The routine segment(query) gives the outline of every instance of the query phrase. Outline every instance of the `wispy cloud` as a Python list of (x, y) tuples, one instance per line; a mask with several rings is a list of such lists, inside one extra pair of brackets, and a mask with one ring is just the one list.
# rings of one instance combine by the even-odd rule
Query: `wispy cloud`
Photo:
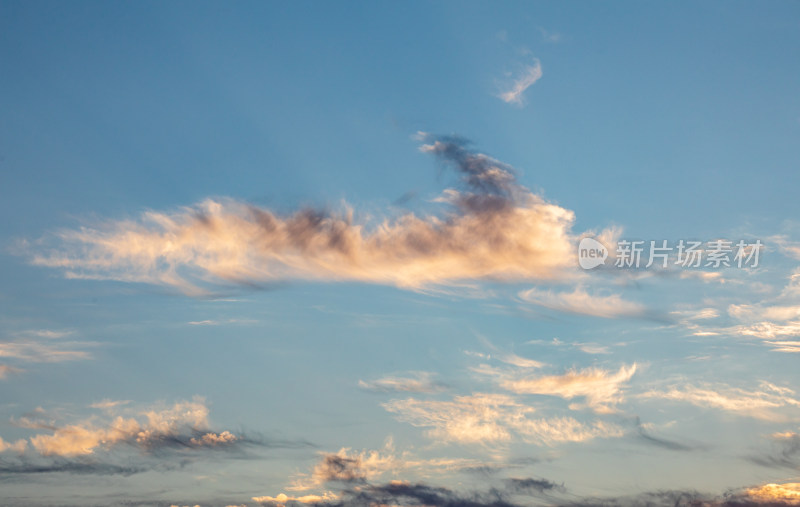
[(521, 72), (517, 75), (512, 77), (511, 82), (499, 93), (498, 97), (505, 102), (519, 106), (523, 106), (525, 102), (523, 94), (527, 89), (538, 81), (543, 75), (540, 60), (534, 59), (532, 64), (524, 66)]
[[(12, 333), (10, 341), (0, 341), (0, 358), (12, 359), (25, 362), (42, 362), (49, 363), (88, 359), (92, 357), (87, 349), (99, 345), (94, 342), (67, 340), (61, 339), (72, 334), (71, 332), (44, 330), (32, 330)], [(0, 379), (3, 375), (3, 369), (0, 365)], [(12, 369), (6, 369), (4, 373), (11, 373)]]
[(646, 308), (641, 304), (624, 300), (619, 294), (601, 295), (591, 294), (581, 287), (577, 287), (571, 292), (560, 292), (546, 291), (534, 288), (520, 292), (519, 296), (523, 301), (557, 311), (578, 314), (607, 318), (634, 317), (641, 317), (646, 315)]
[(793, 397), (794, 391), (788, 388), (774, 385), (767, 382), (762, 382), (760, 390), (748, 390), (726, 386), (714, 386), (705, 384), (700, 386), (688, 384), (681, 386), (673, 386), (664, 390), (653, 390), (640, 394), (640, 398), (661, 399), (686, 402), (704, 408), (714, 408), (741, 415), (765, 420), (778, 421), (786, 419), (777, 410), (783, 408), (800, 407), (800, 402)]
[(750, 461), (762, 466), (774, 468), (781, 468), (796, 469), (800, 464), (800, 434), (794, 431), (777, 432), (770, 436), (771, 449), (760, 453), (747, 456)]
[(542, 36), (543, 41), (554, 44), (562, 41), (563, 37), (559, 32), (551, 31), (546, 29), (542, 27), (537, 27)]
[(426, 286), (456, 284), (467, 279), (519, 280), (559, 279), (570, 273), (573, 212), (548, 202), (517, 183), (512, 167), (474, 150), (461, 138), (424, 135), (421, 150), (436, 157), (460, 176), (462, 189), (446, 189), (437, 200), (444, 208), (444, 214), (420, 217), (410, 213), (372, 226), (355, 220), (352, 210), (333, 213), (304, 209), (283, 217), (269, 210), (233, 200), (211, 200), (173, 212), (147, 212), (138, 220), (111, 221), (101, 225), (59, 232), (54, 236), (55, 246), (49, 250), (36, 244), (26, 244), (33, 264), (61, 269), (67, 277), (142, 282), (173, 287), (192, 295), (206, 295), (218, 284), (253, 286), (294, 279), (335, 281), (352, 280), (420, 289)]
[(2, 364), (0, 364), (0, 380), (5, 378), (10, 374), (17, 373), (23, 370), (21, 370), (8, 365)]
[(476, 393), (468, 396), (458, 396), (449, 401), (407, 399), (390, 401), (382, 405), (385, 409), (397, 415), (398, 419), (416, 426), (431, 428), (426, 432), (429, 437), (441, 442), (494, 444), (512, 441), (516, 438), (541, 445), (552, 445), (562, 442), (578, 442), (600, 437), (622, 436), (622, 430), (615, 425), (599, 421), (586, 424), (569, 417), (539, 418), (532, 417), (535, 409), (519, 402), (513, 397), (501, 394)]
[[(623, 366), (616, 372), (595, 368), (569, 371), (562, 375), (538, 376), (526, 376), (514, 378), (503, 378), (500, 382), (501, 387), (513, 392), (521, 394), (533, 394), (557, 396), (569, 400), (578, 397), (584, 398), (586, 406), (599, 413), (610, 413), (615, 411), (614, 406), (624, 400), (623, 394), (625, 385), (632, 377), (638, 367), (635, 363), (629, 366)], [(571, 408), (581, 408), (581, 404), (572, 404)]]
[(542, 362), (527, 358), (514, 354), (500, 354), (494, 357), (503, 362), (520, 368), (531, 369), (537, 369), (546, 366)]
[(360, 388), (367, 390), (379, 392), (408, 392), (431, 393), (442, 391), (446, 388), (446, 385), (434, 380), (435, 374), (428, 372), (417, 371), (419, 372), (410, 372), (408, 376), (386, 376), (375, 380), (369, 381), (359, 380), (358, 384)]

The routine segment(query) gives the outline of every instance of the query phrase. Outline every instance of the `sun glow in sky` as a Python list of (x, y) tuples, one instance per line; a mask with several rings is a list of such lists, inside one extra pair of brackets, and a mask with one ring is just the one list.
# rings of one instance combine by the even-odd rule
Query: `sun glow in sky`
[(800, 5), (795, 2), (354, 2), (27, 2), (0, 0), (0, 506), (215, 505), (259, 506), (800, 505), (800, 199)]

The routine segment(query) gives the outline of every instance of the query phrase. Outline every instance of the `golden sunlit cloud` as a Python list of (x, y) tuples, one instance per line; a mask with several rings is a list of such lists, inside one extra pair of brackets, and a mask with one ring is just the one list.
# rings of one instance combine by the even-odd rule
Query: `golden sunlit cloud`
[[(513, 379), (504, 379), (500, 381), (500, 386), (510, 391), (521, 394), (534, 394), (558, 396), (570, 400), (577, 397), (583, 397), (586, 401), (586, 406), (599, 413), (610, 413), (615, 411), (614, 405), (624, 401), (623, 388), (636, 372), (637, 366), (635, 363), (629, 366), (623, 366), (615, 373), (598, 368), (591, 368), (569, 371), (562, 375), (531, 377), (526, 376)], [(573, 404), (570, 408), (582, 408), (577, 404)]]
[(260, 284), (290, 280), (355, 281), (386, 284), (415, 289), (479, 279), (515, 281), (562, 279), (574, 271), (571, 228), (575, 214), (547, 201), (517, 183), (512, 168), (488, 156), (468, 150), (465, 140), (453, 138), (435, 138), (422, 134), (422, 138), (432, 142), (421, 147), (455, 169), (467, 190), (447, 189), (437, 200), (445, 209), (441, 216), (418, 216), (412, 213), (371, 225), (357, 221), (349, 208), (336, 215), (307, 209), (282, 217), (272, 211), (233, 200), (211, 200), (172, 212), (145, 212), (140, 220), (111, 221), (98, 226), (62, 231), (56, 235), (57, 245), (47, 252), (27, 244), (33, 264), (62, 269), (69, 278), (106, 279), (171, 286), (191, 295), (205, 295), (215, 284)]
[(800, 505), (800, 483), (787, 483), (781, 484), (772, 483), (752, 488), (746, 490), (746, 496), (750, 499), (760, 502), (780, 502), (786, 505)]

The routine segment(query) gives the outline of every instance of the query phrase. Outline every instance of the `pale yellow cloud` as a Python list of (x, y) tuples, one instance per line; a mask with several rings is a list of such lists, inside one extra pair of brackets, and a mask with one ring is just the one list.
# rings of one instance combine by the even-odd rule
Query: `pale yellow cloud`
[[(101, 449), (108, 449), (120, 443), (126, 443), (136, 445), (144, 449), (159, 445), (166, 439), (184, 440), (187, 447), (213, 447), (234, 443), (238, 437), (227, 431), (217, 433), (208, 431), (208, 409), (201, 398), (190, 401), (183, 401), (166, 408), (156, 408), (137, 413), (127, 417), (120, 415), (103, 424), (98, 424), (94, 418), (81, 423), (58, 427), (53, 425), (28, 425), (42, 429), (52, 429), (52, 433), (35, 435), (29, 439), (33, 448), (43, 456), (73, 456), (90, 455)], [(106, 402), (101, 405), (105, 411), (113, 410), (116, 404)]]
[(321, 495), (313, 495), (291, 496), (281, 493), (274, 497), (270, 496), (262, 496), (252, 497), (252, 500), (262, 505), (277, 507), (286, 507), (293, 504), (319, 504), (323, 502), (331, 502), (336, 500), (340, 497), (336, 494), (331, 492), (326, 492)]
[(419, 400), (411, 398), (403, 400), (393, 400), (382, 405), (385, 409), (397, 415), (398, 419), (416, 426), (430, 428), (426, 435), (439, 442), (494, 444), (509, 442), (516, 438), (540, 445), (552, 445), (562, 442), (584, 441), (599, 437), (621, 436), (622, 432), (617, 426), (597, 421), (590, 424), (580, 422), (570, 417), (552, 418), (533, 418), (534, 408), (519, 402), (509, 395), (477, 393), (467, 396), (457, 396), (452, 401)]
[(89, 351), (83, 349), (98, 345), (91, 342), (65, 341), (48, 338), (44, 339), (31, 337), (20, 339), (16, 341), (0, 342), (0, 358), (16, 359), (27, 362), (43, 362), (50, 363), (88, 359), (92, 357)]
[(520, 292), (519, 296), (523, 301), (557, 311), (607, 318), (634, 317), (643, 316), (647, 310), (642, 304), (624, 300), (619, 294), (601, 295), (591, 294), (581, 287), (576, 287), (572, 292), (554, 292), (534, 288)]
[(519, 356), (515, 354), (502, 354), (497, 356), (497, 359), (505, 363), (522, 368), (537, 369), (542, 367), (546, 365), (539, 361)]
[(359, 380), (358, 384), (360, 388), (373, 391), (386, 392), (425, 392), (430, 393), (440, 391), (444, 389), (444, 385), (434, 380), (435, 374), (428, 372), (410, 372), (405, 376), (395, 376), (391, 375), (370, 381)]
[(674, 386), (664, 390), (653, 390), (640, 394), (640, 398), (661, 399), (686, 402), (704, 408), (714, 408), (741, 415), (766, 420), (777, 421), (786, 420), (785, 416), (778, 412), (778, 409), (800, 407), (800, 401), (793, 397), (794, 393), (791, 389), (774, 385), (767, 382), (762, 382), (759, 390), (748, 390), (726, 386), (695, 385)]
[[(623, 366), (616, 372), (595, 368), (569, 371), (562, 375), (506, 378), (500, 379), (500, 386), (510, 391), (521, 394), (535, 394), (556, 396), (570, 400), (577, 397), (585, 398), (586, 406), (599, 413), (609, 413), (615, 411), (615, 406), (624, 400), (624, 388), (636, 371), (637, 367), (635, 363), (629, 366)], [(576, 403), (570, 408), (581, 408)]]
[(483, 461), (467, 458), (419, 458), (409, 451), (398, 452), (394, 446), (393, 441), (390, 437), (381, 450), (367, 450), (355, 451), (349, 448), (343, 448), (335, 453), (323, 453), (319, 462), (316, 463), (310, 473), (297, 476), (287, 490), (294, 491), (302, 491), (321, 487), (330, 482), (360, 482), (386, 478), (386, 476), (395, 477), (402, 473), (405, 477), (412, 473), (423, 478), (429, 478), (435, 474), (440, 474), (475, 466), (484, 465)]
[(19, 453), (24, 453), (27, 447), (27, 441), (24, 439), (20, 439), (14, 442), (7, 442), (0, 438), (0, 453), (11, 451)]

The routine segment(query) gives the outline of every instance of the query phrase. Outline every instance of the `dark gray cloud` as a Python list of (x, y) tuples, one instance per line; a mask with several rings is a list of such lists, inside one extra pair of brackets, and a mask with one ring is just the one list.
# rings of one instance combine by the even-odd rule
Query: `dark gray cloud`
[(0, 481), (19, 481), (24, 479), (19, 476), (61, 473), (83, 475), (120, 475), (127, 476), (152, 470), (153, 467), (138, 465), (127, 465), (108, 463), (92, 460), (79, 460), (65, 459), (43, 460), (11, 459), (1, 459), (0, 464)]
[(795, 469), (800, 468), (800, 435), (796, 434), (792, 435), (773, 439), (771, 449), (762, 452), (758, 454), (747, 456), (748, 460), (759, 465), (772, 468), (786, 468)]
[(671, 440), (651, 435), (643, 426), (639, 417), (635, 417), (636, 431), (640, 440), (644, 442), (664, 449), (676, 451), (691, 451), (703, 447), (701, 446), (694, 446)]

